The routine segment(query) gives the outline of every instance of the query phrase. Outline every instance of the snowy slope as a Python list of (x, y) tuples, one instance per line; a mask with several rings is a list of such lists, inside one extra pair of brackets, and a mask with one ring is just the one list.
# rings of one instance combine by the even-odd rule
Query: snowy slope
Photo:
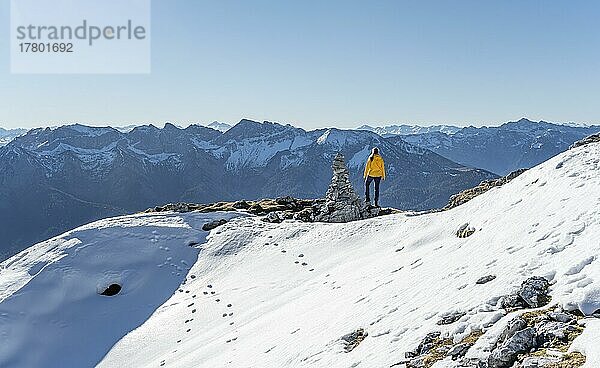
[(9, 129), (7, 130), (0, 127), (0, 147), (7, 145), (10, 141), (12, 141), (14, 138), (26, 133), (28, 131), (25, 129)]
[[(206, 234), (198, 229), (210, 216), (203, 214), (138, 215), (101, 221), (32, 247), (0, 265), (0, 337), (10, 345), (0, 344), (0, 366), (17, 366), (21, 363), (46, 367), (89, 366), (101, 359), (100, 367), (387, 367), (404, 359), (404, 352), (414, 349), (424, 335), (437, 329), (457, 339), (476, 329), (500, 325), (510, 319), (498, 305), (499, 296), (514, 292), (525, 278), (536, 274), (552, 280), (551, 294), (555, 304), (591, 314), (600, 308), (600, 144), (591, 144), (566, 152), (451, 211), (426, 215), (403, 214), (344, 224), (319, 224), (299, 223), (267, 224), (254, 217), (239, 217), (211, 232), (197, 252), (188, 246), (190, 241), (201, 241)], [(590, 317), (585, 332), (573, 346), (587, 355), (586, 368), (600, 367), (599, 323)], [(363, 327), (369, 335), (354, 351), (345, 354), (339, 337)], [(124, 293), (110, 299), (96, 294), (98, 290), (116, 279), (124, 284)], [(443, 315), (453, 311), (468, 312), (460, 321), (447, 326), (435, 325)], [(477, 230), (469, 238), (456, 238), (455, 231), (467, 222)], [(475, 283), (482, 276), (494, 275), (498, 278), (482, 286)], [(453, 363), (446, 361), (437, 366), (452, 367)], [(191, 266), (188, 275), (182, 260)]]

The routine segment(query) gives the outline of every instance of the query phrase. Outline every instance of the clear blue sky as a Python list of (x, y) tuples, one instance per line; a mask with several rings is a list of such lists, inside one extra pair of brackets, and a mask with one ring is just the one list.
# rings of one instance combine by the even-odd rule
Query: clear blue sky
[(600, 1), (463, 0), (419, 1), (386, 0), (370, 1), (190, 0), (152, 1), (152, 74), (145, 75), (10, 75), (8, 46), (9, 0), (0, 0), (0, 127), (28, 127), (77, 122), (99, 125), (170, 121), (183, 125), (193, 122), (220, 121), (234, 123), (244, 117), (289, 123), (306, 128), (329, 126), (354, 127), (360, 124), (420, 123), (491, 124), (526, 117), (554, 121), (600, 123)]

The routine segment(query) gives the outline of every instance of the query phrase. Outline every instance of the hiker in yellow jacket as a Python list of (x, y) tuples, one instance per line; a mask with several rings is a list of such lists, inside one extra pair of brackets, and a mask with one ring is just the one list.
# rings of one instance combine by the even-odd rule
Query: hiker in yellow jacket
[(375, 147), (367, 160), (364, 173), (365, 183), (365, 196), (366, 202), (370, 204), (370, 186), (371, 182), (375, 181), (375, 206), (379, 208), (379, 193), (380, 181), (386, 177), (385, 171), (384, 162), (383, 158), (379, 154), (379, 150)]

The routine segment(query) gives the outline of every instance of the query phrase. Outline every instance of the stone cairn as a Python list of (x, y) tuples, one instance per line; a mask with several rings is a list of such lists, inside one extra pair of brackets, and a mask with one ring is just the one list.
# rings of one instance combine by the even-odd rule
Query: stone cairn
[(331, 183), (328, 189), (324, 200), (315, 216), (315, 221), (332, 222), (346, 222), (374, 217), (379, 215), (379, 208), (372, 207), (362, 201), (356, 193), (349, 179), (349, 171), (345, 163), (344, 156), (339, 153), (335, 156), (332, 166), (333, 174)]

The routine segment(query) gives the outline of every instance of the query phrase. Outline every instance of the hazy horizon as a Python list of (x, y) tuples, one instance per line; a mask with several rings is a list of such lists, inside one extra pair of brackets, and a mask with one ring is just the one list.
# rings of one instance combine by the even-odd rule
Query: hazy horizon
[(458, 127), (466, 127), (470, 126), (481, 127), (497, 127), (503, 124), (511, 122), (516, 122), (522, 119), (526, 119), (536, 123), (543, 122), (561, 125), (588, 126), (600, 126), (598, 123), (576, 122), (571, 121), (561, 122), (555, 122), (544, 119), (536, 120), (526, 117), (512, 119), (505, 121), (479, 125), (471, 124), (462, 125), (450, 123), (433, 123), (429, 124), (409, 123), (387, 123), (383, 124), (377, 123), (358, 123), (354, 126), (344, 127), (329, 124), (308, 128), (292, 123), (267, 120), (261, 120), (249, 118), (242, 118), (234, 122), (213, 121), (211, 122), (193, 122), (181, 123), (172, 121), (156, 122), (124, 123), (96, 124), (91, 124), (84, 122), (66, 122), (54, 124), (40, 125), (34, 125), (30, 127), (16, 126), (18, 127), (6, 127), (0, 123), (0, 128), (5, 130), (22, 129), (28, 130), (39, 128), (54, 128), (77, 124), (92, 127), (109, 127), (118, 129), (136, 126), (152, 125), (162, 129), (168, 122), (178, 127), (184, 129), (192, 125), (208, 126), (213, 123), (222, 123), (234, 126), (242, 120), (249, 120), (261, 123), (268, 122), (283, 125), (291, 125), (308, 131), (313, 130), (333, 128), (348, 130), (356, 129), (362, 126), (367, 125), (374, 128), (380, 127), (399, 126), (403, 125), (410, 126), (428, 127), (444, 125)]

